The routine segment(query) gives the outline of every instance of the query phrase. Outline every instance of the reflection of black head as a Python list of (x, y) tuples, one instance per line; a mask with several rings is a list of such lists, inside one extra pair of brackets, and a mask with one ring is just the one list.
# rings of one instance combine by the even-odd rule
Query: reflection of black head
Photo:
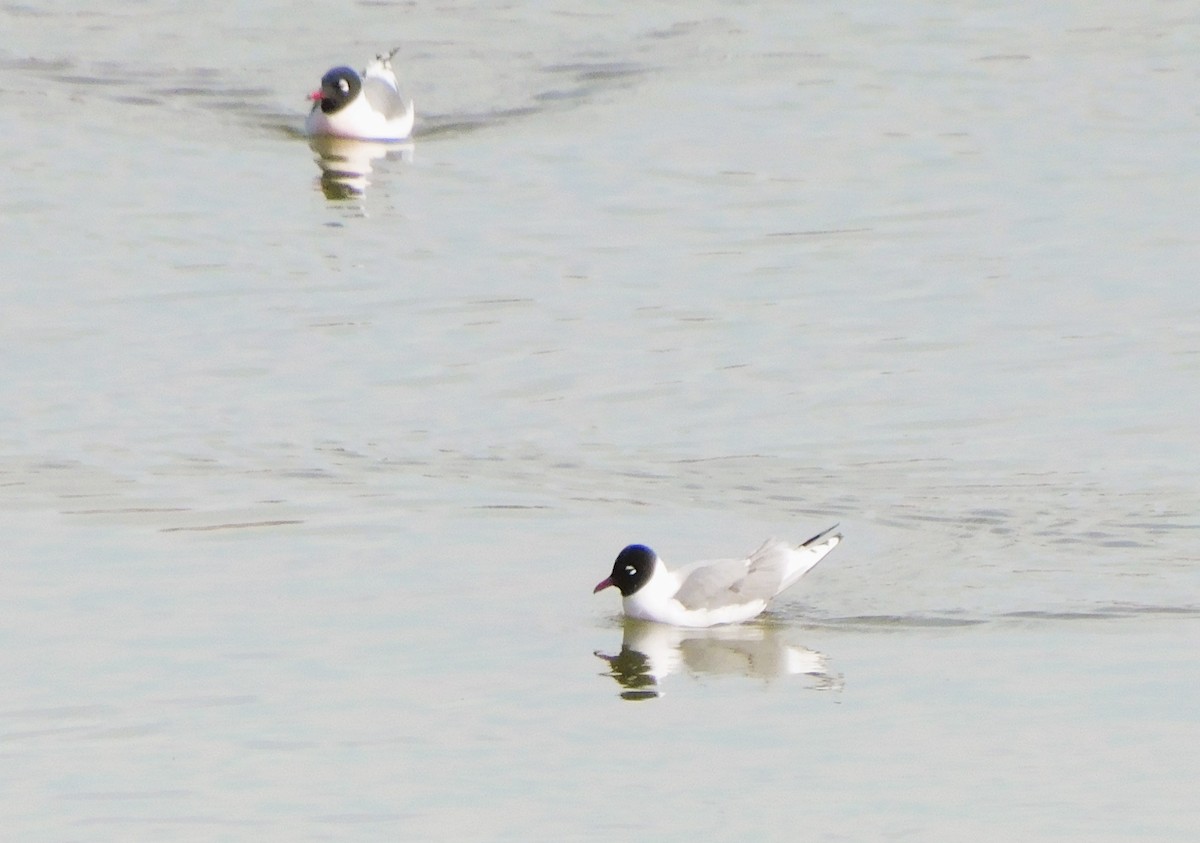
[(321, 99), (320, 106), (323, 113), (328, 114), (335, 113), (343, 108), (358, 96), (362, 86), (362, 81), (357, 72), (348, 67), (335, 67), (327, 72), (321, 79)]
[(623, 597), (628, 597), (643, 587), (650, 579), (653, 573), (656, 555), (649, 547), (642, 545), (630, 545), (623, 549), (615, 560), (611, 575), (611, 581), (620, 591)]
[(649, 658), (640, 651), (623, 645), (620, 655), (608, 656), (596, 651), (595, 655), (607, 661), (610, 667), (610, 674), (625, 690), (619, 695), (626, 700), (639, 700), (654, 699), (660, 696), (657, 678), (654, 676)]

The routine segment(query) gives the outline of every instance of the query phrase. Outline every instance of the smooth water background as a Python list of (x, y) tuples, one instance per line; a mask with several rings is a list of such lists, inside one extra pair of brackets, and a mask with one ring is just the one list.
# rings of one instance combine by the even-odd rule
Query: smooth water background
[[(0, 10), (4, 185), (0, 200), (0, 519), (0, 814), (7, 838), (23, 840), (741, 839), (800, 840), (1194, 840), (1200, 827), (1200, 516), (1200, 306), (1195, 283), (1200, 257), (1200, 15), (1188, 4), (564, 3), (406, 4), (11, 4)], [(669, 561), (743, 553), (772, 533), (799, 540), (837, 521), (847, 540), (740, 641), (692, 635), (645, 645), (619, 622), (616, 597), (590, 593), (624, 543), (648, 541)], [(361, 196), (331, 190), (300, 131), (307, 93), (326, 69), (394, 46), (419, 118), (413, 148), (374, 159)], [(625, 637), (634, 666), (667, 659), (637, 678), (610, 662)]]

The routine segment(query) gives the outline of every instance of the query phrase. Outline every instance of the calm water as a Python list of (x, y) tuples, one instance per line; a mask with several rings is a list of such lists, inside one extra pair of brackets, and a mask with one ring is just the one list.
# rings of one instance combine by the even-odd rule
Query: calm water
[[(0, 517), (6, 544), (0, 577), (0, 811), (8, 835), (21, 840), (807, 839), (811, 840), (1193, 840), (1200, 825), (1200, 606), (1199, 189), (1200, 18), (1190, 4), (868, 4), (845, 9), (791, 4), (310, 4), (234, 4), (224, 11), (151, 2), (130, 10), (22, 3), (0, 9), (5, 190), (0, 195)], [(769, 534), (800, 539), (838, 521), (848, 540), (759, 624), (701, 634), (622, 625), (614, 597), (590, 594), (623, 544), (644, 540), (673, 561), (748, 551)], [(397, 44), (419, 122), (410, 148), (313, 151), (299, 134), (306, 95), (324, 70)]]

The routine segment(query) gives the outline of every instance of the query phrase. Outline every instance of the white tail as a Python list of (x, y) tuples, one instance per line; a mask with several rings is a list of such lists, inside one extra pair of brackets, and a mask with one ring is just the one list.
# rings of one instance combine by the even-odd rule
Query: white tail
[(838, 523), (812, 537), (791, 551), (788, 567), (780, 591), (789, 587), (801, 578), (819, 562), (843, 540), (842, 534), (833, 532), (837, 529)]

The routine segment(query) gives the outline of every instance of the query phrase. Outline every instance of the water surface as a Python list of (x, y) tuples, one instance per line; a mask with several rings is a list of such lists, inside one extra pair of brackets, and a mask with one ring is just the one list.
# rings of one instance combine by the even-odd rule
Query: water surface
[[(565, 1), (535, 6), (239, 5), (217, 12), (149, 3), (131, 11), (61, 5), (5, 7), (0, 92), (6, 115), (0, 307), (0, 512), (6, 539), (0, 598), (0, 756), (5, 824), (19, 839), (662, 839), (1191, 840), (1197, 825), (1197, 530), (1200, 201), (1195, 189), (1197, 20), (1189, 6), (875, 4), (840, 10), (781, 3), (587, 6)], [(735, 632), (650, 634), (622, 625), (615, 602), (589, 593), (624, 543), (649, 542), (670, 562), (747, 552), (769, 535), (801, 539), (837, 521), (848, 539), (761, 622)], [(419, 119), (412, 147), (374, 154), (348, 189), (332, 185), (300, 132), (306, 95), (324, 70), (396, 45)]]

